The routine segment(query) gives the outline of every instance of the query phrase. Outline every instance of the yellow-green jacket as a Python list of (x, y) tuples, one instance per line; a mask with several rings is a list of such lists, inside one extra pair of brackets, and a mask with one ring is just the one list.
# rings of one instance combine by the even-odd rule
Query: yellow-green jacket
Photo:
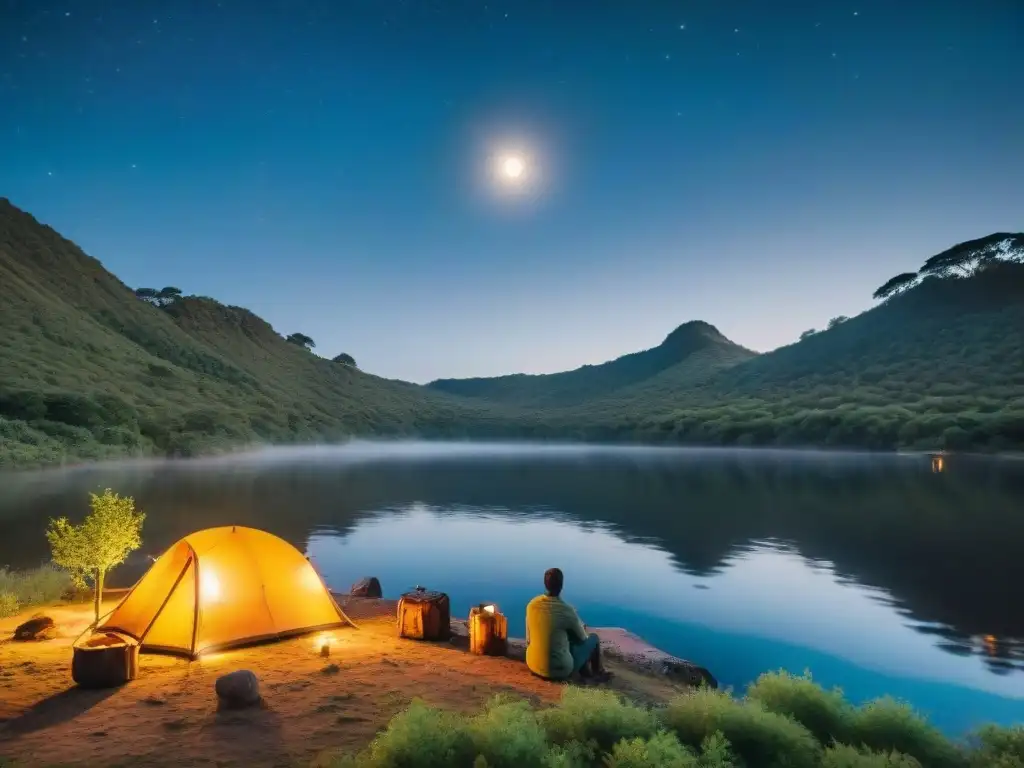
[(573, 670), (573, 659), (570, 653), (569, 642), (580, 643), (586, 640), (587, 633), (574, 608), (559, 598), (545, 594), (535, 597), (528, 605), (526, 611), (526, 636), (527, 644), (526, 661), (529, 669), (535, 674), (546, 678), (557, 679), (569, 678)]

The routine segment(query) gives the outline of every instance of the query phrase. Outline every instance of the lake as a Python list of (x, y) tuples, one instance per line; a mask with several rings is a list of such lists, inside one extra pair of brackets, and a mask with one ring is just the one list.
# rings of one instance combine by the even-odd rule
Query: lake
[(108, 487), (133, 496), (146, 514), (143, 549), (113, 574), (112, 583), (130, 584), (162, 549), (196, 528), (239, 523), (267, 529), (306, 551), (333, 589), (344, 591), (361, 576), (378, 575), (388, 597), (419, 585), (448, 592), (457, 617), (480, 601), (495, 601), (509, 616), (511, 633), (522, 636), (525, 603), (542, 589), (542, 571), (556, 565), (566, 573), (565, 595), (591, 626), (624, 626), (665, 650), (708, 667), (723, 685), (741, 689), (765, 669), (810, 670), (816, 680), (859, 701), (886, 694), (910, 701), (946, 731), (957, 735), (981, 722), (1024, 723), (1024, 461), (947, 457), (942, 472), (935, 472), (928, 457), (804, 452), (472, 444), (371, 443), (329, 448), (278, 449), (240, 456), (188, 462), (145, 462), (0, 475), (0, 565), (35, 566), (49, 557), (43, 532), (49, 516), (81, 517), (87, 509), (86, 493)]

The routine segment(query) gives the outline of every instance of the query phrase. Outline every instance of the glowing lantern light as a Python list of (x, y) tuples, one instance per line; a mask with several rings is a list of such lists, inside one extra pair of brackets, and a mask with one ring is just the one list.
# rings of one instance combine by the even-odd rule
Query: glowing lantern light
[(470, 652), (475, 654), (484, 655), (503, 656), (507, 654), (507, 618), (499, 612), (496, 605), (483, 603), (471, 609), (468, 623), (470, 646)]
[(221, 594), (221, 585), (219, 579), (214, 571), (207, 569), (200, 570), (200, 598), (203, 603), (211, 603), (219, 601)]
[(331, 634), (327, 633), (322, 633), (316, 637), (314, 644), (314, 649), (319, 650), (320, 656), (326, 658), (330, 656), (331, 648), (335, 641), (335, 637)]

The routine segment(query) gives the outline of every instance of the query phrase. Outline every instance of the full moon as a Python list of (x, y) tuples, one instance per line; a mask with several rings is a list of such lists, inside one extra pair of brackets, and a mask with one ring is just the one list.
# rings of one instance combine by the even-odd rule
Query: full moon
[(516, 156), (512, 156), (504, 159), (501, 167), (503, 175), (510, 180), (515, 180), (522, 176), (524, 169), (524, 163), (522, 159)]

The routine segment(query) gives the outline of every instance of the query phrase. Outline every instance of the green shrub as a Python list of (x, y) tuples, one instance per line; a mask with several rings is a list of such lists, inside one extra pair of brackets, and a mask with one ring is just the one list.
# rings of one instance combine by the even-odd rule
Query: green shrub
[(378, 735), (363, 754), (351, 760), (342, 761), (341, 765), (349, 764), (377, 768), (449, 768), (453, 766), (471, 766), (476, 756), (473, 744), (464, 718), (457, 714), (434, 709), (417, 699), (405, 710), (394, 717), (385, 730)]
[(488, 768), (517, 768), (521, 766), (540, 765), (544, 762), (548, 749), (544, 731), (538, 723), (536, 714), (530, 707), (528, 702), (496, 697), (488, 705), (482, 713), (468, 721), (468, 732), (476, 754), (485, 758)]
[(0, 589), (0, 618), (6, 618), (17, 614), (21, 610), (17, 596), (11, 592), (6, 590)]
[(917, 759), (894, 751), (886, 752), (875, 752), (846, 745), (837, 744), (826, 749), (821, 764), (821, 768), (924, 768)]
[(546, 734), (549, 741), (555, 744), (563, 744), (574, 741), (585, 745), (591, 743), (604, 752), (623, 739), (646, 738), (654, 736), (659, 729), (658, 720), (652, 712), (644, 708), (625, 702), (616, 694), (607, 690), (569, 687), (565, 690), (560, 704), (556, 707), (541, 711), (538, 715), (538, 719)]
[(4, 605), (9, 612), (8, 616), (28, 607), (49, 603), (64, 597), (71, 588), (71, 580), (68, 573), (52, 565), (47, 564), (34, 569), (19, 571), (0, 569), (0, 595), (9, 595), (8, 599), (0, 598), (0, 615), (4, 614)]
[(858, 746), (862, 745), (876, 751), (884, 752), (894, 750), (914, 757), (928, 768), (961, 768), (967, 764), (964, 754), (936, 728), (928, 722), (907, 704), (885, 697), (867, 703), (853, 712), (849, 724), (849, 731), (845, 739), (846, 743)]
[(662, 731), (647, 739), (639, 738), (619, 741), (603, 761), (606, 768), (733, 768), (736, 764), (732, 759), (727, 741), (719, 732), (705, 739), (699, 755), (682, 745), (674, 734)]
[(578, 742), (569, 742), (565, 744), (550, 746), (544, 762), (544, 768), (589, 768), (595, 760), (595, 752), (592, 745), (585, 745)]
[(718, 731), (727, 739), (733, 752), (748, 766), (760, 768), (817, 768), (822, 750), (819, 744), (807, 728), (786, 716), (767, 711), (759, 701), (749, 699), (738, 700), (723, 692), (702, 689), (674, 698), (661, 715), (665, 725), (675, 732), (683, 744), (696, 748)]
[(1007, 728), (991, 725), (983, 727), (970, 736), (969, 742), (973, 748), (970, 762), (971, 768), (1024, 768), (1024, 725)]
[(604, 761), (606, 768), (698, 768), (699, 764), (693, 752), (682, 745), (674, 734), (662, 731), (648, 739), (640, 738), (619, 741)]
[(781, 670), (777, 672), (764, 673), (748, 687), (748, 697), (761, 703), (767, 711), (790, 717), (800, 723), (810, 731), (820, 743), (825, 744), (844, 740), (845, 731), (852, 709), (839, 689), (825, 690), (813, 681), (809, 673), (802, 676), (796, 676)]

